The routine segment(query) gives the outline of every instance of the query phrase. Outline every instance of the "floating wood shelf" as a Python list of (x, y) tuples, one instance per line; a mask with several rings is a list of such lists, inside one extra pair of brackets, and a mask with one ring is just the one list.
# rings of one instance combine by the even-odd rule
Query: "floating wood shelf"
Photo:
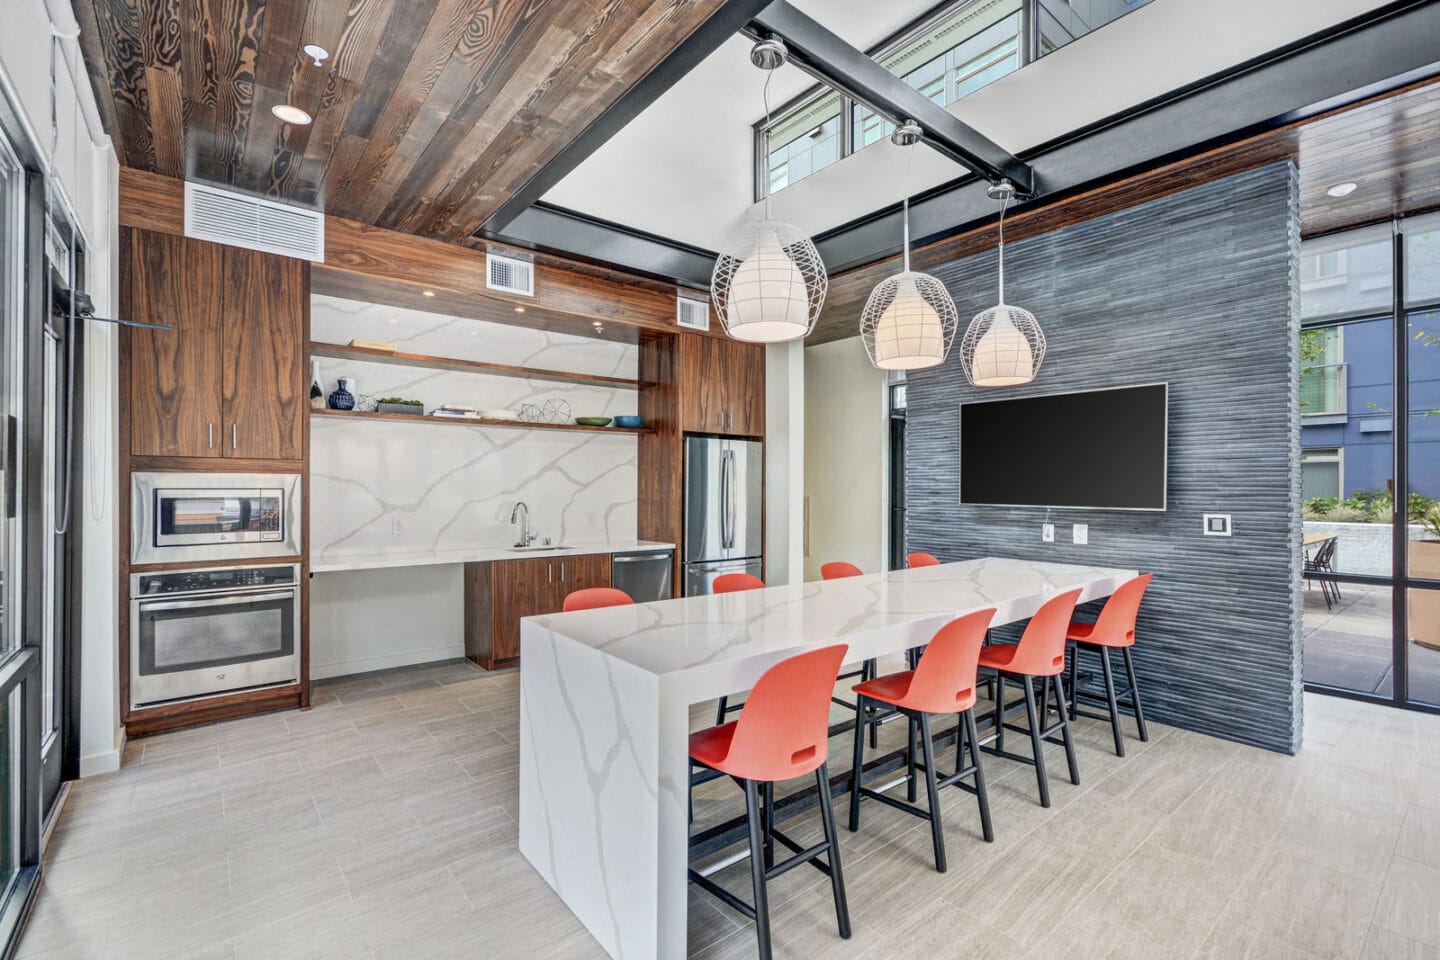
[(560, 424), (511, 420), (458, 417), (442, 417), (427, 415), (397, 414), (372, 412), (325, 410), (310, 410), (312, 416), (320, 416), (355, 419), (363, 419), (454, 426), (470, 426), (592, 432), (632, 435), (649, 434), (654, 432), (652, 427), (626, 428), (611, 426), (600, 427), (569, 423)]
[(465, 360), (389, 351), (324, 342), (310, 342), (310, 356), (348, 359), (405, 366), (430, 368), (544, 381), (577, 383), (605, 387), (643, 389), (655, 385), (649, 382), (618, 377), (542, 369), (480, 361)]

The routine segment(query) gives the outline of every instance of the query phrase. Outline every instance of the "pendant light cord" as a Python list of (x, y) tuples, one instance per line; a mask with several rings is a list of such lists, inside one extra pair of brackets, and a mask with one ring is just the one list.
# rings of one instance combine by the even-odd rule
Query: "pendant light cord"
[(774, 70), (767, 70), (762, 90), (762, 99), (765, 115), (765, 167), (767, 182), (764, 197), (764, 219), (771, 220), (771, 185), (768, 181), (770, 168), (770, 153), (771, 117), (768, 96), (768, 91)]
[(998, 252), (999, 268), (998, 272), (999, 282), (999, 304), (1005, 304), (1004, 283), (1004, 256), (1003, 252), (1004, 242), (1004, 218), (1010, 197), (1008, 193), (1002, 197), (1002, 203), (999, 220), (999, 229)]

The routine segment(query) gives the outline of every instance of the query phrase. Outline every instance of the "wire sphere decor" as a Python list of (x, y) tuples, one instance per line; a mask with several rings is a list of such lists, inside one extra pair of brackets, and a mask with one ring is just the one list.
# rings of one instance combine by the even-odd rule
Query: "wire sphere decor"
[(820, 313), (828, 287), (828, 275), (814, 243), (797, 226), (767, 218), (745, 223), (721, 248), (712, 278), (711, 299), (728, 335), (738, 341), (776, 343), (802, 339), (812, 331)]
[(873, 365), (882, 370), (917, 370), (939, 365), (945, 360), (958, 329), (959, 319), (955, 304), (943, 283), (931, 275), (907, 270), (884, 280), (873, 289), (862, 312), (860, 330), (863, 343)]
[(982, 311), (973, 318), (966, 331), (961, 343), (961, 363), (970, 384), (981, 387), (995, 387), (1021, 385), (1033, 381), (1042, 364), (1046, 349), (1046, 339), (1038, 321), (1029, 311), (1002, 303)]

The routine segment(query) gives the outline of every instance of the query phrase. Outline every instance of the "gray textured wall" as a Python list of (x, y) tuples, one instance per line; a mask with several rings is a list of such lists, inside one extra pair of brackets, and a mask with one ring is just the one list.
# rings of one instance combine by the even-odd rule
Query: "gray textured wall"
[[(1296, 173), (1288, 162), (1265, 167), (1007, 246), (1007, 300), (1035, 312), (1047, 335), (1049, 351), (1037, 381), (1023, 388), (979, 390), (968, 385), (954, 349), (944, 366), (911, 375), (907, 392), (908, 546), (951, 559), (995, 555), (1133, 567), (1157, 573), (1143, 608), (1136, 655), (1147, 716), (1186, 728), (1290, 753), (1299, 748), (1301, 720), (1301, 618), (1298, 489), (1298, 221)], [(1042, 510), (958, 505), (958, 405), (962, 402), (1160, 381), (1170, 382), (1168, 511), (1162, 513), (1056, 510), (1057, 543), (1041, 543)], [(995, 301), (994, 250), (934, 270), (949, 287), (964, 320)], [(1202, 513), (1232, 513), (1233, 538), (1203, 537)], [(1089, 523), (1089, 545), (1070, 543), (1074, 522)]]

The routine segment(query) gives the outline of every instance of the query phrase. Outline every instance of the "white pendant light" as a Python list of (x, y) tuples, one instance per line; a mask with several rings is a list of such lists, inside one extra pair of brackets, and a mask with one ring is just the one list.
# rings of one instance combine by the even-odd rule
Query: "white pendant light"
[(1005, 208), (1014, 193), (1014, 187), (1007, 181), (1002, 181), (989, 189), (990, 197), (1002, 200), (999, 228), (999, 301), (997, 305), (978, 314), (972, 319), (962, 340), (961, 363), (970, 384), (981, 387), (999, 387), (1026, 384), (1034, 380), (1042, 364), (1046, 348), (1044, 333), (1034, 315), (1024, 309), (1006, 304), (1004, 293), (1003, 228)]
[[(712, 277), (712, 301), (726, 331), (733, 339), (762, 343), (776, 343), (802, 339), (814, 329), (828, 288), (828, 276), (818, 252), (810, 238), (796, 226), (770, 218), (770, 199), (767, 191), (763, 218), (743, 225), (721, 248)], [(752, 64), (771, 72), (785, 63), (786, 53), (783, 42), (775, 39), (758, 41), (751, 52)], [(766, 129), (769, 125), (768, 76), (765, 95)]]
[[(902, 207), (904, 269), (876, 284), (860, 315), (860, 337), (873, 365), (882, 370), (921, 370), (944, 363), (961, 318), (945, 285), (927, 273), (918, 273), (910, 269), (910, 198), (906, 197)], [(898, 147), (911, 147), (920, 142), (922, 132), (915, 120), (905, 120), (889, 138)]]
[(873, 365), (882, 370), (914, 370), (937, 366), (945, 360), (958, 327), (958, 313), (951, 297), (942, 282), (933, 276), (910, 270), (908, 198), (904, 202), (904, 248), (902, 272), (883, 280), (872, 291), (862, 313), (860, 329), (863, 342)]

